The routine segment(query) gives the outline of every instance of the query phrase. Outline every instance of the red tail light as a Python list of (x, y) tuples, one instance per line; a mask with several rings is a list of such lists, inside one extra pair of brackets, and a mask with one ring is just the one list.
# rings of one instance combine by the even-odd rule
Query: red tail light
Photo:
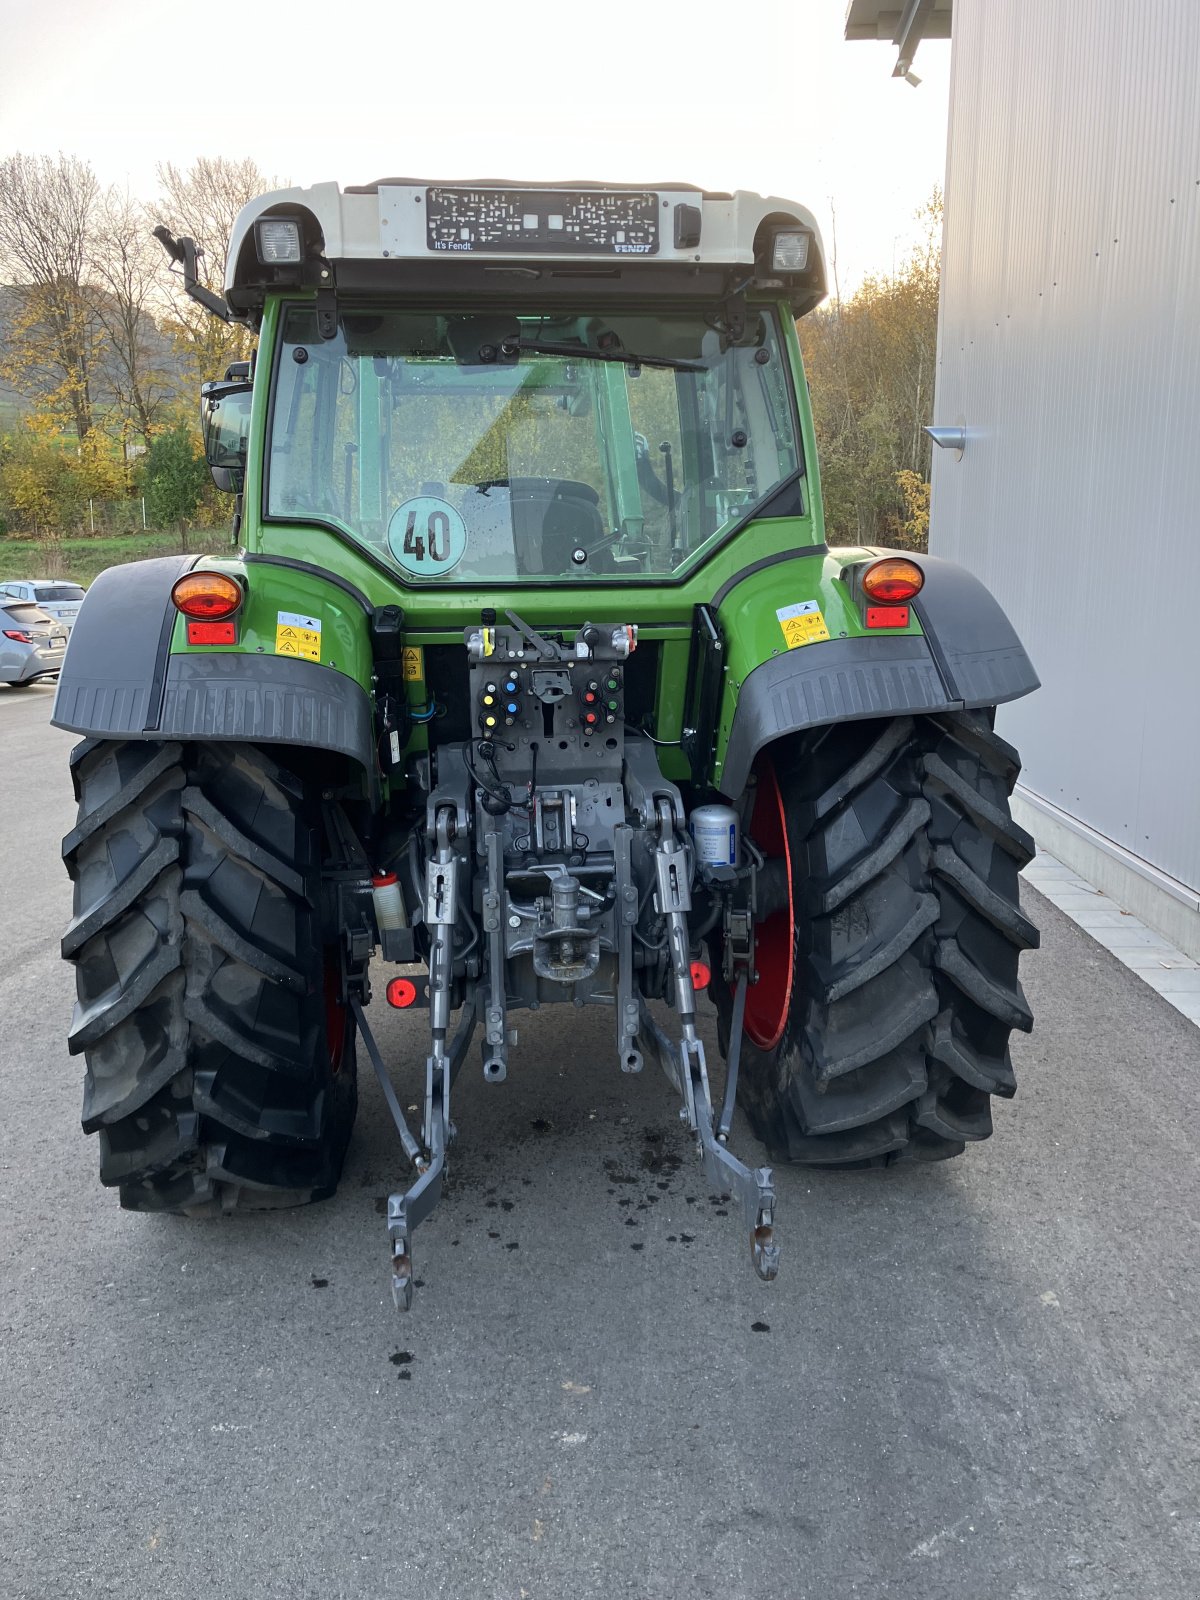
[(201, 622), (189, 620), (187, 624), (187, 642), (191, 645), (233, 645), (237, 643), (236, 625), (233, 621)]
[(176, 581), (171, 590), (171, 598), (175, 608), (188, 617), (203, 621), (214, 621), (229, 617), (241, 607), (244, 597), (242, 587), (236, 580), (220, 572), (195, 572), (187, 574)]
[(865, 616), (867, 629), (896, 628), (907, 628), (909, 624), (909, 606), (867, 606)]
[(905, 558), (888, 557), (872, 563), (863, 569), (860, 580), (862, 589), (871, 600), (887, 605), (902, 603), (911, 600), (923, 587), (924, 575), (917, 563)]
[(8, 639), (27, 644), (31, 644), (34, 642), (32, 636), (25, 632), (18, 630), (3, 630), (3, 636)]

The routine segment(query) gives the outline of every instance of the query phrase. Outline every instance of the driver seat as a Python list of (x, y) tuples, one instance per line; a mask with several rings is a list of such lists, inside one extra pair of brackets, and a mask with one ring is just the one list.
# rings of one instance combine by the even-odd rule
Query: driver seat
[(571, 552), (580, 547), (593, 551), (604, 535), (598, 493), (588, 485), (577, 481), (542, 478), (515, 478), (510, 481), (511, 510), (517, 569), (522, 575), (567, 576), (575, 569)]

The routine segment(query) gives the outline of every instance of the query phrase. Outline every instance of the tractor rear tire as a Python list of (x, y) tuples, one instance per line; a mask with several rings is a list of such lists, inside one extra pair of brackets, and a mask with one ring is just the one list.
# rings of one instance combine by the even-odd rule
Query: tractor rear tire
[[(1016, 974), (1021, 951), (1038, 945), (1038, 931), (1019, 909), (1018, 873), (1034, 852), (1033, 839), (1011, 820), (1008, 800), (1020, 766), (1016, 752), (993, 732), (991, 713), (979, 711), (835, 725), (780, 745), (760, 758), (751, 836), (785, 863), (791, 901), (759, 927), (756, 952), (759, 982), (749, 987), (738, 1099), (760, 1139), (780, 1158), (803, 1164), (858, 1167), (951, 1157), (992, 1132), (991, 1096), (1012, 1097), (1016, 1085), (1007, 1045), (1012, 1027), (1028, 1031), (1033, 1020)], [(726, 1041), (732, 1006), (729, 990), (718, 980), (712, 987)]]
[(99, 1134), (101, 1182), (118, 1188), (125, 1209), (194, 1215), (306, 1203), (334, 1193), (355, 1114), (357, 1093), (353, 1019), (340, 1002), (336, 934), (321, 927), (321, 833), (319, 803), (295, 774), (253, 745), (85, 741), (71, 755), (79, 822), (63, 842), (64, 859), (74, 884), (74, 916), (63, 938), (63, 955), (76, 966), (77, 1000), (68, 1048), (87, 1057), (82, 1127)]

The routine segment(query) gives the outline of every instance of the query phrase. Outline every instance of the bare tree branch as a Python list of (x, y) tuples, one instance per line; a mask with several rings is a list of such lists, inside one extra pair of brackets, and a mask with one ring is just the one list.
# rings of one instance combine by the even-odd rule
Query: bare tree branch
[(107, 337), (105, 376), (115, 402), (122, 433), (131, 428), (141, 436), (146, 448), (179, 394), (178, 374), (169, 339), (158, 328), (153, 314), (170, 307), (163, 283), (162, 252), (151, 236), (151, 225), (143, 206), (112, 188), (99, 201), (89, 242), (88, 259), (94, 313)]
[(46, 410), (70, 420), (82, 442), (93, 427), (92, 365), (97, 329), (84, 286), (88, 236), (99, 187), (89, 164), (61, 154), (53, 158), (16, 154), (0, 162), (0, 272), (18, 299), (5, 373), (18, 389), (38, 400)]

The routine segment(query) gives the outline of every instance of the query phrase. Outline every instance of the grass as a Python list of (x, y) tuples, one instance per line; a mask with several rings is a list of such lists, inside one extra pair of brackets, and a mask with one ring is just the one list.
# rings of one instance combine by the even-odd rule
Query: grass
[[(137, 560), (180, 553), (179, 537), (151, 531), (124, 536), (66, 539), (54, 544), (14, 536), (0, 537), (0, 581), (46, 577), (68, 578), (84, 585), (89, 583), (105, 568)], [(221, 527), (191, 530), (188, 540), (189, 549), (197, 553), (223, 550), (228, 544), (229, 532)]]

